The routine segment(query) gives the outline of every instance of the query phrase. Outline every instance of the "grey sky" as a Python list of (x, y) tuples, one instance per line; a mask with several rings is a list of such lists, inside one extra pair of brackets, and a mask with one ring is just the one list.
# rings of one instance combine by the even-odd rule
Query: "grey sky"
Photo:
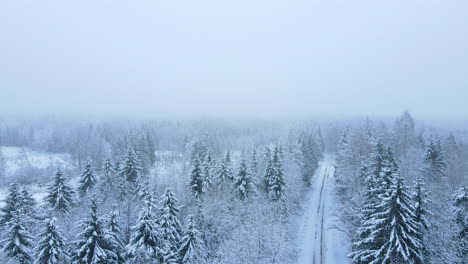
[(204, 115), (287, 116), (354, 114), (397, 114), (406, 109), (421, 115), (468, 115), (468, 0), (397, 0), (387, 1), (365, 0), (282, 0), (227, 0), (125, 1), (121, 0), (29, 1), (1, 1), (0, 9), (0, 112), (4, 114), (81, 113), (155, 115)]

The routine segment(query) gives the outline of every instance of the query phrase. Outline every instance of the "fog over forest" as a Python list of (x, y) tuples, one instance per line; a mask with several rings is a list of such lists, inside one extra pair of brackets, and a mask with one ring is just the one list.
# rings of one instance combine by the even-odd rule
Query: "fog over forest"
[(375, 1), (308, 0), (164, 1), (83, 0), (75, 2), (51, 0), (39, 1), (15, 1), (0, 2), (0, 264), (403, 264), (468, 264), (468, 25), (466, 1), (413, 0)]

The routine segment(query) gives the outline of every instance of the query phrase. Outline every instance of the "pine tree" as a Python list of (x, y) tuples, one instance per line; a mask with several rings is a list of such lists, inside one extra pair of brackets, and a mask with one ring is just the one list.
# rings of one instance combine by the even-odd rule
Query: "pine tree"
[(255, 178), (258, 174), (258, 161), (256, 149), (253, 149), (251, 159), (250, 165), (251, 171)]
[(354, 263), (371, 263), (375, 264), (398, 263), (423, 263), (422, 246), (420, 239), (420, 226), (415, 220), (415, 209), (412, 205), (411, 200), (403, 181), (399, 174), (395, 174), (392, 178), (392, 182), (389, 191), (378, 195), (381, 202), (377, 204), (370, 217), (363, 225), (363, 229), (367, 230), (368, 237), (363, 237), (361, 241), (355, 243), (355, 246), (363, 246), (354, 251), (352, 255)]
[(154, 165), (156, 161), (156, 148), (154, 144), (154, 141), (150, 133), (147, 133), (145, 137), (146, 144), (148, 153), (149, 163), (150, 161), (150, 166)]
[(468, 187), (464, 186), (458, 189), (457, 189), (453, 197), (454, 214), (455, 234), (454, 238), (455, 246), (455, 251), (457, 264), (467, 263), (468, 259)]
[(113, 252), (117, 255), (117, 264), (122, 264), (126, 263), (126, 257), (125, 244), (123, 240), (123, 235), (119, 220), (119, 212), (115, 209), (113, 209), (110, 215), (108, 223), (108, 229), (110, 233), (110, 239), (112, 243)]
[(174, 194), (170, 188), (166, 188), (166, 190), (162, 198), (161, 203), (161, 207), (158, 212), (158, 220), (157, 220), (161, 234), (161, 237), (164, 243), (164, 247), (166, 259), (167, 262), (176, 255), (178, 247), (180, 243), (180, 237), (182, 232), (182, 228), (178, 218), (179, 213), (180, 209), (177, 205), (177, 200), (174, 195)]
[(312, 135), (303, 135), (299, 142), (301, 155), (301, 159), (299, 160), (299, 164), (303, 180), (307, 187), (311, 186), (311, 181), (316, 169), (318, 168), (318, 164), (321, 154), (318, 143), (317, 142)]
[(4, 201), (4, 206), (0, 209), (1, 213), (0, 224), (4, 225), (10, 221), (13, 217), (14, 213), (20, 209), (21, 207), (21, 198), (20, 196), (18, 184), (14, 183), (10, 185), (8, 190), (9, 192), (7, 196)]
[(184, 229), (180, 245), (178, 252), (179, 258), (181, 264), (195, 264), (204, 263), (206, 258), (206, 254), (203, 240), (201, 238), (201, 233), (195, 227), (194, 222), (192, 217), (190, 217), (188, 223), (187, 227)]
[(267, 147), (265, 150), (264, 157), (264, 173), (262, 177), (262, 181), (261, 188), (267, 196), (269, 192), (270, 188), (270, 180), (273, 176), (274, 174), (274, 170), (273, 163), (272, 161), (270, 148)]
[(114, 169), (112, 160), (110, 156), (109, 156), (105, 158), (104, 163), (102, 169), (102, 180), (106, 185), (111, 186), (113, 185), (113, 179)]
[(428, 197), (428, 193), (424, 186), (424, 184), (421, 177), (418, 177), (415, 182), (413, 195), (412, 195), (414, 203), (415, 213), (415, 220), (422, 228), (427, 229), (431, 226), (426, 216), (430, 214), (430, 213), (427, 208), (427, 206), (429, 203)]
[(426, 166), (425, 170), (425, 174), (428, 176), (430, 181), (436, 182), (440, 182), (446, 175), (446, 161), (440, 145), (440, 140), (432, 138), (430, 138), (428, 142), (424, 159)]
[(156, 259), (162, 258), (162, 240), (159, 233), (157, 224), (156, 219), (153, 213), (153, 203), (151, 195), (145, 202), (146, 204), (140, 213), (136, 225), (132, 227), (133, 233), (127, 246), (128, 257), (137, 261), (145, 262), (153, 261)]
[(375, 248), (375, 242), (369, 238), (373, 230), (371, 227), (372, 221), (372, 217), (376, 210), (379, 200), (377, 196), (377, 185), (376, 176), (372, 172), (369, 164), (363, 164), (360, 171), (361, 177), (364, 181), (365, 191), (363, 195), (363, 200), (360, 211), (360, 226), (357, 228), (356, 233), (352, 247), (352, 252), (350, 255), (354, 263), (359, 264), (367, 264), (373, 259), (372, 257), (371, 250)]
[(97, 200), (93, 197), (91, 199), (91, 212), (88, 218), (79, 222), (79, 226), (82, 228), (82, 232), (77, 235), (78, 239), (75, 243), (75, 251), (73, 257), (74, 263), (81, 264), (113, 264), (117, 263), (118, 256), (116, 254), (113, 250), (112, 236), (105, 226), (104, 222), (99, 215), (97, 210), (98, 208)]
[(25, 187), (23, 189), (20, 194), (20, 198), (21, 206), (22, 211), (31, 218), (37, 218), (37, 214), (35, 209), (36, 203), (36, 201)]
[(381, 140), (378, 141), (368, 159), (363, 164), (361, 170), (361, 177), (364, 183), (365, 189), (360, 215), (360, 226), (357, 230), (357, 232), (353, 246), (353, 252), (351, 255), (355, 263), (371, 263), (374, 259), (374, 254), (375, 250), (383, 245), (383, 237), (371, 237), (375, 229), (374, 223), (377, 214), (382, 213), (382, 201), (391, 194), (391, 187), (395, 179), (399, 174), (399, 170), (398, 165), (394, 159), (392, 151), (384, 146)]
[(63, 173), (59, 169), (54, 177), (54, 181), (49, 185), (48, 189), (48, 193), (45, 198), (45, 202), (49, 205), (49, 207), (59, 212), (64, 213), (69, 213), (70, 207), (74, 205), (74, 201), (73, 201), (75, 193), (66, 183)]
[(235, 196), (239, 198), (241, 200), (245, 200), (252, 196), (254, 193), (255, 195), (256, 190), (251, 174), (247, 167), (245, 160), (242, 160), (238, 171), (237, 176), (234, 181), (234, 192)]
[(34, 264), (57, 264), (68, 263), (69, 259), (66, 249), (66, 240), (62, 234), (62, 230), (56, 225), (56, 220), (53, 218), (49, 218), (45, 220), (45, 225), (39, 235), (39, 241), (37, 246), (35, 249), (36, 254), (36, 258)]
[(200, 200), (201, 196), (205, 191), (204, 180), (204, 178), (200, 162), (197, 158), (193, 162), (193, 166), (188, 185), (189, 185), (189, 191), (195, 200)]
[(6, 257), (12, 260), (16, 260), (20, 264), (30, 264), (33, 260), (32, 247), (34, 243), (33, 238), (28, 229), (26, 223), (25, 219), (28, 215), (22, 214), (20, 210), (14, 210), (11, 216), (10, 220), (7, 224), (8, 228), (7, 232), (3, 235), (4, 239), (0, 243), (3, 247), (2, 246), (2, 251)]
[(126, 155), (125, 155), (123, 164), (121, 165), (120, 174), (123, 177), (129, 182), (132, 183), (136, 183), (139, 177), (141, 170), (139, 166), (139, 161), (136, 156), (133, 150), (129, 150)]
[(217, 182), (221, 184), (233, 180), (233, 174), (231, 160), (230, 156), (230, 152), (228, 151), (225, 156), (223, 160), (220, 165), (217, 175)]
[(78, 189), (79, 192), (81, 197), (83, 197), (93, 188), (96, 183), (96, 179), (92, 170), (92, 168), (91, 161), (88, 160), (82, 173), (80, 179)]
[(272, 163), (273, 171), (273, 176), (269, 180), (269, 198), (273, 201), (286, 201), (286, 183), (284, 177), (284, 172), (282, 166), (281, 159), (278, 147), (275, 148), (273, 155)]
[(415, 182), (414, 189), (412, 195), (413, 202), (415, 210), (415, 221), (419, 227), (419, 238), (421, 242), (422, 248), (422, 253), (425, 257), (429, 255), (428, 251), (426, 247), (426, 237), (424, 237), (424, 233), (430, 228), (430, 223), (427, 217), (430, 213), (427, 208), (429, 203), (428, 196), (428, 191), (426, 191), (422, 178), (419, 175)]
[(212, 178), (213, 178), (212, 172), (212, 168), (211, 167), (213, 162), (211, 153), (212, 152), (208, 151), (204, 160), (203, 161), (202, 167), (204, 179), (203, 181), (205, 185), (205, 190), (207, 190), (212, 186), (213, 182)]

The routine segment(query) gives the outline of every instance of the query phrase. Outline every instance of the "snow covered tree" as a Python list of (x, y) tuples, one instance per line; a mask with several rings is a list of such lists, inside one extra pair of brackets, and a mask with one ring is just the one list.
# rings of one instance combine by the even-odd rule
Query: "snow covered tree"
[(150, 263), (162, 258), (162, 240), (158, 228), (156, 218), (153, 212), (153, 203), (151, 195), (145, 202), (147, 204), (142, 209), (139, 215), (136, 225), (132, 227), (133, 232), (128, 245), (127, 246), (127, 251), (128, 257), (138, 263), (138, 261), (145, 263)]
[(298, 162), (303, 180), (307, 187), (311, 186), (311, 181), (316, 169), (318, 168), (318, 164), (321, 154), (320, 148), (316, 140), (313, 135), (309, 135), (303, 134), (299, 141), (299, 149), (301, 154), (300, 158)]
[(118, 256), (113, 249), (113, 245), (112, 236), (109, 231), (105, 228), (105, 224), (99, 215), (97, 210), (98, 208), (98, 203), (95, 197), (91, 197), (91, 212), (88, 218), (79, 222), (78, 226), (82, 228), (82, 230), (77, 236), (78, 240), (74, 242), (75, 250), (73, 256), (74, 263), (81, 264), (113, 264), (117, 263)]
[(92, 165), (90, 160), (88, 160), (80, 177), (78, 189), (79, 192), (81, 197), (83, 197), (93, 188), (96, 183), (96, 179), (92, 169)]
[(140, 175), (141, 169), (139, 166), (139, 161), (133, 150), (128, 150), (128, 151), (124, 158), (123, 164), (120, 165), (120, 175), (124, 178), (129, 182), (132, 183), (136, 183)]
[(104, 161), (103, 165), (102, 166), (102, 182), (106, 183), (105, 184), (110, 186), (113, 185), (113, 180), (114, 168), (112, 158), (109, 156), (107, 156)]
[(264, 158), (264, 172), (262, 178), (261, 188), (267, 196), (269, 192), (270, 188), (270, 180), (273, 176), (275, 172), (274, 171), (273, 163), (272, 160), (270, 147), (265, 149)]
[(63, 173), (59, 169), (54, 177), (54, 181), (47, 187), (48, 193), (45, 197), (45, 201), (52, 209), (62, 213), (69, 213), (70, 207), (74, 205), (74, 196), (75, 194), (71, 187), (68, 186), (65, 180)]
[(223, 183), (228, 182), (233, 180), (233, 172), (231, 160), (230, 156), (230, 152), (228, 151), (225, 156), (223, 160), (220, 165), (219, 169), (217, 173), (217, 179), (218, 183), (222, 184)]
[(427, 217), (430, 213), (428, 209), (429, 200), (428, 199), (428, 192), (425, 188), (424, 183), (420, 175), (415, 181), (414, 189), (412, 195), (413, 202), (415, 210), (415, 216), (414, 221), (418, 224), (419, 228), (419, 238), (421, 242), (422, 248), (422, 254), (427, 258), (429, 254), (426, 247), (426, 238), (424, 234), (430, 227), (430, 223)]
[(441, 182), (446, 175), (446, 161), (438, 139), (430, 138), (428, 142), (424, 159), (426, 165), (425, 172), (430, 181), (435, 182)]
[(256, 149), (253, 149), (251, 158), (250, 163), (250, 167), (251, 171), (255, 178), (258, 174), (258, 166), (259, 168), (257, 154)]
[(268, 193), (269, 197), (272, 201), (286, 201), (286, 183), (284, 177), (284, 173), (281, 159), (278, 147), (275, 147), (272, 160), (273, 174), (271, 178), (270, 176), (269, 183), (269, 189)]
[(460, 184), (464, 183), (464, 173), (466, 170), (466, 165), (464, 161), (466, 159), (466, 155), (462, 145), (456, 138), (453, 133), (450, 133), (444, 145), (444, 152), (446, 155), (446, 172), (452, 188), (454, 188)]
[(0, 245), (2, 245), (2, 251), (8, 259), (15, 260), (18, 264), (30, 264), (33, 260), (32, 247), (34, 243), (33, 238), (25, 223), (26, 221), (27, 215), (23, 214), (20, 210), (14, 210), (11, 216), (10, 220), (7, 224), (8, 229), (3, 236), (4, 240), (0, 241)]
[(468, 259), (468, 189), (465, 185), (456, 191), (453, 197), (454, 214), (455, 234), (454, 239), (456, 259), (457, 264), (467, 263)]
[(146, 133), (145, 138), (146, 148), (147, 146), (148, 158), (150, 163), (149, 165), (151, 166), (155, 164), (156, 160), (156, 148), (154, 142), (155, 142), (153, 138), (150, 133)]
[(213, 177), (212, 173), (213, 169), (212, 170), (213, 160), (211, 152), (212, 151), (208, 151), (204, 160), (203, 159), (202, 167), (204, 179), (203, 181), (205, 185), (205, 190), (207, 190), (212, 186), (213, 182)]
[(196, 264), (205, 263), (206, 259), (206, 255), (204, 243), (201, 237), (201, 233), (195, 227), (194, 222), (192, 217), (190, 217), (187, 226), (184, 230), (182, 236), (181, 241), (178, 252), (179, 258), (181, 264)]
[(39, 234), (39, 240), (37, 245), (35, 249), (36, 254), (36, 258), (33, 264), (61, 264), (66, 263), (70, 260), (66, 250), (66, 240), (62, 234), (62, 230), (56, 225), (56, 218), (49, 218), (45, 220), (45, 226)]
[(241, 200), (245, 200), (252, 196), (256, 191), (255, 185), (251, 176), (251, 174), (247, 167), (245, 160), (242, 160), (236, 177), (234, 181), (234, 192), (235, 196), (239, 198)]
[(352, 254), (354, 263), (373, 263), (377, 264), (398, 263), (423, 263), (422, 246), (419, 236), (420, 225), (415, 221), (415, 209), (411, 202), (411, 198), (405, 186), (402, 178), (397, 172), (392, 178), (392, 182), (390, 186), (389, 192), (379, 194), (380, 203), (376, 205), (369, 219), (364, 222), (362, 227), (368, 235), (361, 240), (354, 244), (358, 248)]
[(190, 193), (195, 200), (199, 200), (205, 191), (204, 180), (204, 178), (200, 162), (197, 158), (193, 162), (193, 166), (189, 180), (188, 184)]
[(121, 226), (119, 220), (119, 214), (118, 210), (114, 209), (113, 209), (110, 215), (108, 223), (108, 229), (110, 233), (110, 239), (112, 243), (112, 250), (117, 256), (117, 264), (122, 264), (126, 263), (126, 255), (125, 244), (123, 240), (123, 235)]
[(415, 129), (415, 121), (407, 110), (396, 120), (393, 131), (393, 140), (394, 148), (398, 156), (405, 154), (409, 147), (416, 142)]
[(161, 207), (158, 212), (158, 217), (157, 222), (161, 233), (161, 237), (164, 243), (164, 251), (166, 251), (165, 256), (168, 256), (168, 258), (172, 258), (176, 255), (178, 247), (180, 243), (180, 237), (182, 232), (182, 228), (178, 218), (179, 213), (180, 209), (177, 205), (177, 200), (174, 194), (170, 188), (166, 188), (166, 190), (162, 197), (161, 203)]
[(6, 197), (4, 201), (4, 206), (0, 209), (1, 213), (0, 224), (4, 225), (10, 221), (13, 217), (14, 213), (19, 210), (20, 210), (21, 206), (21, 196), (20, 196), (18, 184), (14, 183), (9, 185), (8, 194)]
[(425, 189), (423, 181), (421, 177), (418, 177), (415, 182), (413, 194), (412, 195), (414, 203), (415, 213), (415, 220), (422, 228), (427, 229), (431, 226), (426, 216), (430, 214), (430, 213), (427, 208), (427, 206), (429, 203), (427, 190)]
[(35, 209), (36, 203), (36, 201), (29, 192), (26, 188), (23, 188), (20, 194), (21, 208), (22, 212), (27, 215), (31, 218), (36, 218), (37, 216), (37, 214)]

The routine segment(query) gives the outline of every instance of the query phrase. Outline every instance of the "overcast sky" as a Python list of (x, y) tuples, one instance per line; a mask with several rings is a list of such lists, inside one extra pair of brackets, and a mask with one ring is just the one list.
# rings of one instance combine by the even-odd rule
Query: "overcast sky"
[(0, 114), (83, 113), (87, 114), (160, 116), (227, 115), (258, 117), (325, 115), (392, 115), (408, 109), (417, 115), (468, 116), (468, 1), (464, 0), (340, 0), (202, 0), (132, 1), (128, 0), (32, 1), (0, 1)]

